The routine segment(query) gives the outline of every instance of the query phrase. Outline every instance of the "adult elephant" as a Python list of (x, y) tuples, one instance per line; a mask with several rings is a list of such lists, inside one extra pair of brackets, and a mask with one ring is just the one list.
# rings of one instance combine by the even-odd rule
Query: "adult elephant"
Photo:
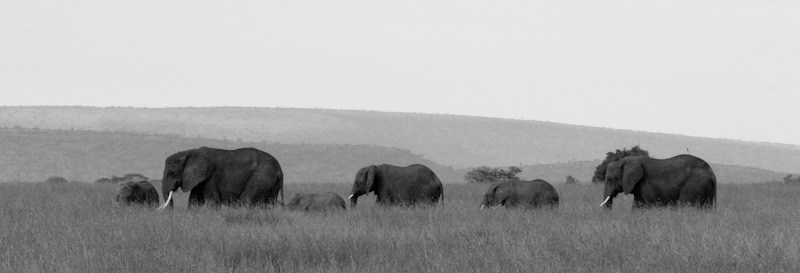
[(498, 205), (508, 208), (514, 208), (516, 207), (528, 209), (535, 208), (557, 208), (559, 203), (559, 195), (553, 186), (549, 183), (540, 179), (529, 181), (515, 180), (499, 182), (489, 187), (485, 194), (481, 204), (482, 209)]
[(600, 205), (610, 209), (613, 204), (613, 199), (621, 192), (634, 195), (633, 208), (670, 206), (677, 205), (684, 205), (708, 208), (713, 208), (715, 204), (716, 192), (716, 177), (708, 163), (701, 159), (691, 155), (680, 155), (667, 159), (656, 159), (645, 156), (632, 156), (623, 158), (618, 161), (609, 163), (606, 171), (604, 195), (606, 200)]
[(282, 199), (283, 175), (278, 161), (268, 153), (252, 148), (245, 148), (234, 150), (228, 150), (203, 147), (176, 153), (166, 158), (162, 182), (162, 193), (169, 193), (161, 210), (172, 205), (172, 195), (180, 187), (184, 192), (191, 191), (188, 203), (189, 207), (198, 206), (208, 203), (215, 206), (220, 204), (233, 205), (264, 205), (276, 203), (279, 191)]
[(404, 205), (427, 204), (435, 204), (441, 198), (443, 201), (443, 186), (441, 182), (434, 172), (424, 165), (416, 164), (410, 165), (406, 167), (401, 167), (385, 164), (377, 165), (373, 165), (361, 168), (356, 175), (354, 184), (349, 198), (351, 203), (351, 207), (355, 207), (359, 196), (373, 192), (377, 195), (376, 203), (383, 205)]
[(327, 211), (342, 210), (346, 209), (346, 204), (343, 198), (337, 194), (332, 192), (329, 192), (321, 194), (294, 194), (286, 205), (289, 210), (314, 211)]
[(117, 189), (117, 194), (115, 198), (116, 202), (121, 205), (139, 204), (150, 205), (158, 205), (159, 201), (159, 194), (155, 187), (150, 183), (146, 181), (140, 181), (136, 182), (126, 182), (119, 185)]

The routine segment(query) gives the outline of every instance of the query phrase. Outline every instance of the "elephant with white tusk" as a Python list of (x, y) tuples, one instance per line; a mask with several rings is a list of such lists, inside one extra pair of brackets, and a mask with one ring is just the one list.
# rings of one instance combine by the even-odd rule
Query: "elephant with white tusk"
[(434, 172), (424, 165), (416, 164), (405, 167), (401, 167), (385, 164), (377, 165), (373, 165), (366, 167), (360, 169), (356, 175), (354, 184), (349, 198), (351, 202), (351, 208), (356, 206), (358, 197), (373, 191), (377, 195), (376, 203), (383, 205), (404, 205), (427, 204), (435, 204), (441, 198), (443, 201), (443, 186), (441, 182)]
[(668, 159), (656, 159), (645, 156), (629, 156), (608, 164), (605, 179), (604, 200), (600, 206), (611, 209), (615, 197), (621, 192), (634, 195), (633, 208), (659, 207), (681, 205), (712, 209), (715, 205), (716, 193), (716, 177), (709, 164), (703, 160), (691, 155), (679, 155)]
[(277, 197), (280, 192), (282, 198), (283, 176), (281, 168), (277, 160), (268, 153), (252, 148), (246, 148), (234, 150), (227, 150), (203, 147), (184, 151), (173, 154), (166, 159), (162, 183), (162, 194), (167, 194), (164, 205), (160, 207), (159, 211), (167, 207), (172, 207), (172, 194), (180, 188), (185, 192), (191, 191), (188, 203), (189, 207), (199, 206), (207, 204), (215, 206), (222, 204), (229, 205), (269, 205), (277, 203)]

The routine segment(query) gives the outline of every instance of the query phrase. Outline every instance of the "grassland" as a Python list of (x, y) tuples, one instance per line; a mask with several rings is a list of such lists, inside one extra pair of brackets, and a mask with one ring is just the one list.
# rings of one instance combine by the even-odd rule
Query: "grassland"
[[(562, 202), (558, 211), (478, 210), (478, 204), (486, 185), (445, 185), (445, 205), (432, 208), (383, 208), (374, 206), (372, 195), (361, 198), (356, 210), (327, 214), (305, 214), (274, 210), (231, 208), (186, 210), (186, 194), (179, 194), (175, 210), (160, 213), (141, 207), (118, 207), (113, 204), (114, 186), (79, 183), (52, 184), (36, 183), (1, 183), (0, 188), (0, 272), (800, 272), (800, 187), (782, 184), (720, 185), (718, 207), (714, 212), (689, 209), (629, 210), (630, 196), (617, 201), (614, 211), (598, 209), (601, 189), (593, 185), (557, 185)], [(285, 193), (333, 191), (345, 196), (351, 186), (347, 184), (290, 184)]]

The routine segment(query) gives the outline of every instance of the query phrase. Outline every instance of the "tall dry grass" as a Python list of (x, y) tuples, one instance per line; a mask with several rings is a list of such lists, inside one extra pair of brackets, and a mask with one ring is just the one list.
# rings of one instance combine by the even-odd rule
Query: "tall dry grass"
[[(477, 207), (486, 185), (445, 185), (445, 204), (432, 208), (382, 208), (373, 205), (374, 196), (361, 197), (358, 208), (339, 213), (309, 214), (271, 210), (232, 208), (186, 210), (186, 194), (179, 195), (175, 210), (155, 214), (151, 208), (114, 206), (114, 186), (71, 183), (61, 184), (0, 184), (0, 272), (800, 272), (800, 198), (800, 188), (780, 184), (720, 185), (718, 207), (714, 212), (683, 209), (630, 210), (630, 196), (617, 201), (615, 211), (607, 212), (597, 207), (602, 200), (600, 187), (588, 185), (557, 185), (562, 201), (558, 211), (530, 211), (495, 209), (481, 211)], [(351, 185), (316, 184), (287, 184), (285, 193), (334, 191), (345, 197)]]

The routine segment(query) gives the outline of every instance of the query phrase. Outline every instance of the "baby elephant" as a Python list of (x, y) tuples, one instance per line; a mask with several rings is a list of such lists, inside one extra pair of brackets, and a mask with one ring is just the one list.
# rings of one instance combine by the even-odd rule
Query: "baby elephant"
[(513, 181), (505, 181), (492, 185), (486, 192), (481, 205), (482, 209), (497, 205), (501, 205), (507, 208), (518, 207), (527, 209), (532, 208), (557, 208), (559, 201), (559, 196), (553, 186), (544, 180), (537, 179), (532, 181), (523, 181), (519, 180)]
[(294, 194), (286, 206), (290, 210), (315, 211), (331, 211), (343, 209), (346, 209), (346, 204), (343, 198), (337, 194), (332, 192), (328, 192), (321, 194)]
[(159, 195), (155, 187), (147, 181), (141, 181), (137, 182), (129, 182), (123, 183), (118, 186), (118, 193), (116, 196), (116, 202), (123, 205), (136, 204), (155, 205), (159, 205)]

